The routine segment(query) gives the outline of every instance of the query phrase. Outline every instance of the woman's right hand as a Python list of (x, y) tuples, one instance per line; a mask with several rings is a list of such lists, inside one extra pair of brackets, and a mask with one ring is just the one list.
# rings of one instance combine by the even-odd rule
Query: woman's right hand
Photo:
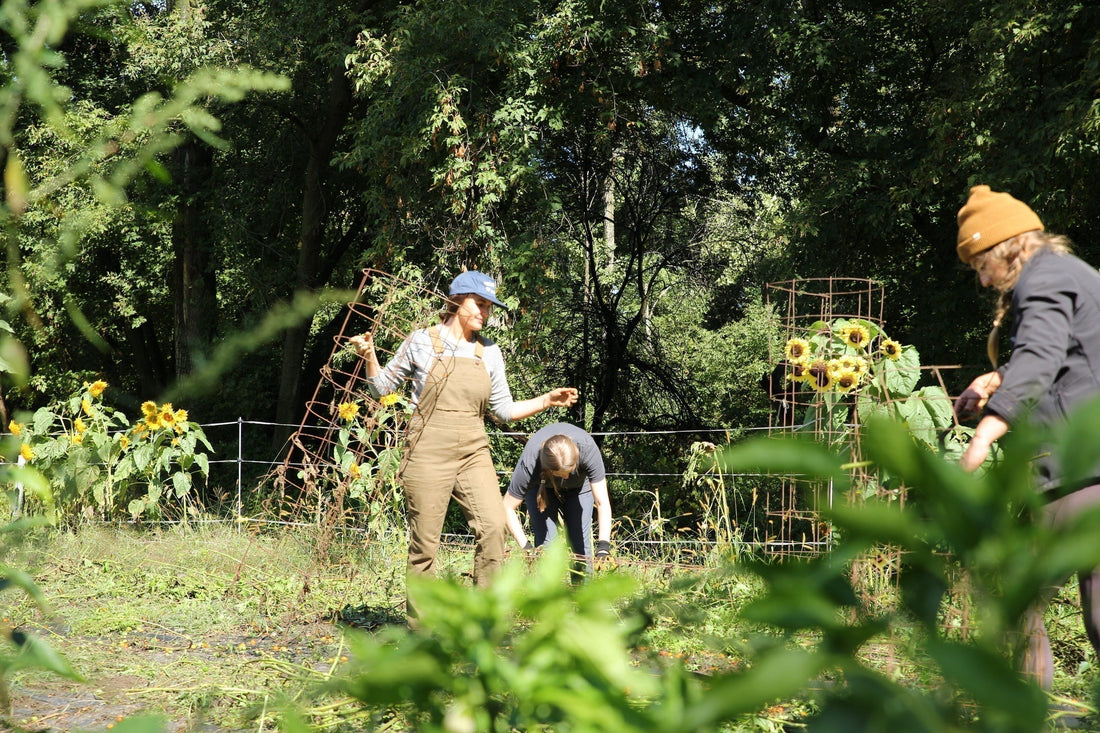
[(976, 378), (956, 399), (954, 405), (954, 410), (957, 416), (962, 419), (976, 415), (982, 410), (989, 399), (1001, 384), (1002, 378), (999, 372), (993, 371), (984, 374)]
[(364, 361), (366, 377), (373, 379), (380, 373), (381, 369), (375, 350), (372, 333), (365, 333), (350, 337), (349, 342), (359, 355)]
[(360, 356), (366, 356), (374, 351), (373, 336), (370, 332), (353, 336), (348, 341)]

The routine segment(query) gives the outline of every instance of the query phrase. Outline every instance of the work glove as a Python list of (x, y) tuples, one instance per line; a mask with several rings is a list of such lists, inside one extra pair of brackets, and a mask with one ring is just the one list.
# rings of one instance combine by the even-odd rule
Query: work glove
[(598, 541), (597, 543), (594, 561), (594, 566), (596, 570), (602, 570), (610, 565), (610, 542), (606, 541)]

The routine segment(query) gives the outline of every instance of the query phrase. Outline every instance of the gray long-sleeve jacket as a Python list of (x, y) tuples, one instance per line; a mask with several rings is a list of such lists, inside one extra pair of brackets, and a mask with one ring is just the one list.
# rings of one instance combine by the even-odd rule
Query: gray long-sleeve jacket
[[(1059, 422), (1078, 404), (1100, 392), (1100, 273), (1080, 258), (1041, 249), (1025, 263), (1012, 295), (1011, 356), (1000, 370), (1002, 382), (987, 404), (986, 411), (998, 415), (1012, 426), (1025, 414), (1036, 424), (1049, 425)], [(1048, 491), (1059, 484), (1058, 470), (1049, 456), (1037, 460), (1038, 488)]]

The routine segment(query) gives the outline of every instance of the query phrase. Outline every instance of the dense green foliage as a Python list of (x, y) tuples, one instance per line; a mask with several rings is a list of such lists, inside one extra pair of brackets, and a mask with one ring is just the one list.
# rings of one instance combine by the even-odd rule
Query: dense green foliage
[[(31, 506), (44, 517), (157, 517), (191, 500), (192, 476), (208, 474), (203, 435), (192, 422), (243, 416), (295, 423), (342, 320), (338, 305), (364, 265), (408, 274), (439, 288), (462, 266), (498, 275), (512, 311), (493, 335), (506, 350), (517, 398), (568, 382), (582, 391), (573, 419), (593, 430), (664, 428), (683, 430), (683, 440), (641, 440), (629, 449), (657, 468), (674, 470), (695, 430), (763, 426), (771, 407), (759, 381), (774, 367), (778, 319), (763, 301), (767, 281), (804, 276), (867, 277), (886, 284), (888, 331), (934, 363), (978, 362), (985, 319), (953, 251), (953, 214), (971, 183), (990, 183), (1032, 203), (1051, 229), (1077, 238), (1087, 259), (1098, 259), (1100, 10), (1082, 2), (749, 2), (534, 0), (347, 0), (336, 2), (5, 0), (0, 5), (0, 232), (6, 279), (0, 328), (0, 415), (10, 432), (0, 472), (16, 507)], [(612, 611), (635, 590), (614, 574), (574, 590), (561, 582), (566, 559), (551, 552), (532, 577), (517, 562), (488, 594), (447, 581), (417, 587), (431, 632), (355, 638), (357, 666), (331, 686), (382, 717), (399, 714), (423, 729), (574, 726), (578, 729), (710, 730), (838, 674), (845, 684), (826, 687), (808, 721), (818, 727), (940, 731), (964, 722), (986, 730), (1035, 730), (1044, 720), (1044, 698), (1014, 674), (1005, 654), (1022, 614), (1043, 587), (1099, 560), (1086, 521), (1053, 537), (1020, 518), (1035, 509), (1021, 458), (1039, 450), (1036, 434), (1017, 430), (1003, 460), (978, 477), (965, 474), (891, 423), (869, 421), (860, 436), (865, 458), (912, 491), (911, 504), (836, 506), (826, 515), (841, 543), (820, 560), (751, 567), (768, 587), (741, 615), (761, 633), (722, 646), (745, 649), (752, 666), (699, 681), (673, 665), (642, 671), (632, 655), (648, 621), (645, 602)], [(844, 492), (843, 460), (817, 444), (750, 443), (725, 455), (728, 468), (824, 475)], [(863, 646), (908, 624), (919, 629), (911, 654), (933, 660), (939, 688), (928, 694), (904, 686), (859, 659)], [(336, 450), (349, 492), (383, 522), (395, 511), (391, 451), (364, 468), (345, 449), (366, 428), (346, 419)], [(862, 606), (848, 574), (857, 557), (887, 544), (905, 552), (896, 609)], [(943, 629), (940, 617), (949, 583), (945, 551), (968, 568), (980, 630), (966, 639)], [(76, 679), (76, 672), (38, 640), (7, 629), (0, 660), (0, 707), (10, 672), (33, 666)], [(1072, 477), (1080, 455), (1096, 455), (1100, 423), (1085, 410), (1053, 441)], [(701, 535), (731, 540), (729, 505), (702, 503)], [(1, 587), (43, 600), (29, 576), (4, 564)], [(692, 464), (683, 492), (727, 490)], [(943, 414), (907, 412), (896, 410), (927, 433), (943, 429)], [(125, 413), (151, 404), (137, 427)], [(113, 384), (107, 405), (90, 388)], [(5, 527), (2, 551), (24, 526)], [(167, 406), (168, 397), (192, 409), (187, 417)]]
[[(18, 220), (6, 251), (15, 326), (34, 366), (29, 389), (4, 392), (11, 407), (36, 407), (94, 377), (116, 384), (120, 406), (160, 398), (175, 380), (210, 366), (217, 345), (297, 293), (355, 285), (359, 265), (420, 267), (427, 285), (442, 285), (462, 265), (498, 274), (517, 313), (496, 336), (507, 347), (518, 394), (568, 381), (583, 390), (575, 418), (594, 428), (753, 424), (765, 406), (754, 385), (768, 368), (762, 286), (769, 280), (800, 276), (874, 277), (887, 284), (886, 316), (892, 333), (916, 345), (929, 363), (976, 363), (980, 349), (984, 318), (952, 251), (953, 215), (970, 183), (985, 181), (1031, 202), (1052, 228), (1078, 238), (1085, 256), (1093, 258), (1096, 44), (1098, 10), (1079, 2), (1043, 9), (1033, 3), (712, 3), (460, 2), (235, 3), (226, 0), (25, 5), (7, 1), (6, 204)], [(201, 421), (242, 416), (296, 421), (340, 318), (330, 307), (314, 316), (294, 309), (235, 365), (216, 364), (217, 379), (192, 380), (184, 399)], [(241, 82), (273, 89), (271, 78), (209, 71), (245, 64), (284, 76), (277, 92), (240, 99)], [(21, 46), (19, 27), (60, 12), (47, 43)]]

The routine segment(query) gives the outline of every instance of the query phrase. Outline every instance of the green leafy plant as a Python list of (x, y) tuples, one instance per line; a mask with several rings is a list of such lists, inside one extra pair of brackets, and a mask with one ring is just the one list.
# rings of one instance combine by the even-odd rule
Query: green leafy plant
[[(794, 693), (807, 677), (821, 671), (812, 656), (796, 649), (763, 653), (754, 668), (716, 677), (708, 684), (689, 675), (681, 664), (659, 657), (650, 658), (634, 648), (635, 640), (647, 623), (644, 603), (629, 602), (638, 591), (635, 581), (619, 573), (600, 574), (578, 587), (567, 582), (571, 559), (565, 543), (555, 541), (541, 555), (532, 574), (523, 560), (510, 561), (488, 589), (472, 588), (456, 579), (409, 578), (409, 593), (420, 612), (414, 629), (391, 627), (375, 635), (349, 631), (350, 662), (323, 692), (347, 695), (371, 712), (375, 729), (395, 725), (421, 731), (599, 730), (634, 731), (713, 731), (719, 723), (749, 715), (776, 698)], [(308, 730), (308, 712), (298, 705), (284, 721), (284, 731)]]
[[(26, 630), (11, 627), (6, 618), (0, 624), (0, 714), (6, 715), (11, 712), (9, 680), (11, 674), (24, 669), (41, 669), (71, 680), (81, 680), (82, 676), (44, 641)], [(26, 595), (41, 612), (48, 611), (45, 597), (29, 574), (8, 562), (8, 557), (13, 549), (23, 544), (28, 532), (52, 520), (52, 511), (47, 511), (36, 517), (23, 517), (0, 526), (0, 593), (20, 592)], [(53, 503), (49, 484), (36, 470), (28, 466), (8, 461), (0, 463), (0, 480), (5, 488), (3, 493), (9, 507), (19, 508), (26, 496), (32, 496), (41, 506), (49, 508)], [(16, 440), (9, 436), (5, 446), (5, 454), (10, 455), (16, 452)]]
[[(905, 425), (879, 417), (870, 419), (859, 435), (866, 459), (904, 482), (918, 499), (901, 508), (896, 502), (871, 500), (833, 506), (823, 511), (843, 538), (832, 553), (811, 560), (753, 567), (769, 586), (767, 591), (743, 609), (743, 618), (780, 632), (789, 640), (814, 638), (809, 654), (840, 675), (840, 684), (826, 688), (812, 724), (825, 729), (866, 729), (908, 731), (942, 731), (966, 724), (970, 730), (1031, 731), (1043, 728), (1047, 702), (1042, 690), (1016, 673), (1012, 653), (1018, 651), (1022, 616), (1048, 588), (1063, 583), (1074, 571), (1100, 565), (1100, 550), (1095, 541), (1096, 511), (1055, 533), (1030, 520), (1042, 502), (1030, 484), (1027, 460), (1045, 443), (1062, 459), (1069, 488), (1089, 479), (1093, 460), (1100, 450), (1100, 402), (1083, 405), (1065, 426), (1050, 433), (1022, 426), (1013, 431), (1001, 457), (984, 471), (969, 475), (914, 438)], [(802, 439), (753, 440), (725, 450), (721, 461), (728, 469), (799, 473), (829, 479), (840, 489), (850, 480), (842, 457), (823, 445)], [(911, 634), (915, 634), (909, 652), (914, 659), (931, 660), (937, 681), (928, 689), (908, 689), (861, 661), (861, 649), (877, 640)], [(902, 558), (897, 574), (898, 603), (890, 609), (865, 607), (852, 585), (850, 566), (858, 558), (883, 545), (898, 547)], [(941, 617), (959, 565), (967, 573), (973, 628), (962, 636)]]
[(180, 511), (191, 493), (196, 475), (205, 478), (209, 473), (209, 458), (202, 449), (213, 450), (200, 426), (188, 419), (187, 411), (146, 401), (142, 407), (144, 418), (132, 424), (125, 414), (104, 404), (101, 398), (108, 384), (98, 380), (75, 391), (68, 399), (37, 410), (28, 424), (11, 421), (8, 429), (21, 439), (20, 456), (41, 472), (50, 483), (63, 519), (93, 518), (110, 519), (120, 516), (158, 518), (170, 509), (164, 500), (166, 494), (180, 502)]
[(411, 408), (405, 398), (397, 394), (390, 394), (382, 397), (378, 405), (369, 416), (360, 415), (360, 405), (355, 402), (340, 403), (336, 408), (340, 425), (333, 450), (335, 481), (347, 483), (346, 496), (366, 512), (368, 525), (373, 528), (390, 527), (400, 523), (403, 509), (403, 493), (397, 477), (401, 456), (400, 444), (404, 422), (411, 413)]

